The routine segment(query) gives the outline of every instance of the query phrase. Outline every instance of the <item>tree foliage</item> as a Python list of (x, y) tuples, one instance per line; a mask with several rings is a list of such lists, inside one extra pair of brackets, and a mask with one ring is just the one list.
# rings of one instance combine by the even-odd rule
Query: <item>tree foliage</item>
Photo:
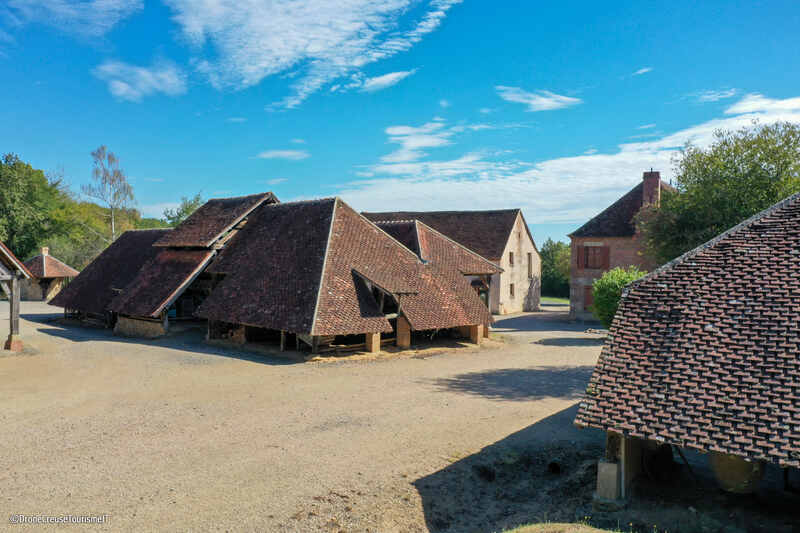
[(114, 153), (109, 151), (106, 146), (102, 145), (91, 153), (94, 165), (92, 176), (94, 183), (83, 185), (82, 190), (86, 196), (103, 202), (109, 210), (111, 241), (116, 240), (117, 234), (116, 220), (121, 211), (132, 206), (134, 199), (133, 190), (127, 180), (127, 176), (119, 166), (119, 160)]
[(594, 281), (592, 288), (593, 302), (591, 307), (594, 316), (603, 323), (604, 327), (609, 328), (617, 311), (621, 297), (622, 291), (628, 284), (645, 275), (645, 272), (632, 265), (627, 268), (616, 267), (604, 273), (602, 277)]
[(548, 238), (543, 245), (540, 251), (542, 270), (541, 287), (542, 295), (569, 298), (569, 293), (570, 260), (571, 252), (570, 247), (567, 243), (554, 241)]
[(201, 193), (198, 193), (190, 198), (183, 196), (178, 208), (172, 209), (168, 208), (163, 211), (163, 218), (167, 225), (174, 228), (186, 219), (204, 203)]
[(674, 162), (678, 193), (663, 192), (659, 209), (643, 209), (637, 217), (637, 224), (642, 236), (646, 253), (658, 264), (664, 263), (705, 242), (747, 218), (800, 190), (800, 127), (789, 122), (763, 126), (757, 124), (735, 132), (717, 131), (712, 145), (705, 150), (688, 144)]

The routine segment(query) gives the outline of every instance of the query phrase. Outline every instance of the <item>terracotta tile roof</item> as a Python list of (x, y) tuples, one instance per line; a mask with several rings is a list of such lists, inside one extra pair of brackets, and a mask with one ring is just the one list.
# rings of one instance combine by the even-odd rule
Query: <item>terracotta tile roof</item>
[(272, 205), (260, 210), (229, 243), (209, 269), (227, 275), (198, 310), (198, 317), (316, 335), (328, 335), (392, 331), (391, 326), (380, 312), (365, 280), (395, 294), (413, 329), (430, 329), (491, 322), (488, 311), (463, 277), (422, 263), (417, 256), (357, 213), (338, 198)]
[(161, 312), (172, 303), (205, 267), (216, 252), (209, 250), (164, 249), (157, 248), (157, 254), (141, 268), (135, 278), (110, 302), (108, 309), (124, 315), (146, 317), (158, 317)]
[(74, 278), (80, 273), (59, 260), (49, 255), (38, 255), (25, 262), (26, 268), (37, 278)]
[[(634, 235), (636, 231), (634, 220), (635, 216), (641, 208), (643, 203), (643, 182), (640, 183), (610, 206), (569, 235), (573, 237), (629, 237)], [(662, 192), (666, 190), (675, 191), (673, 187), (661, 181), (660, 183)]]
[(169, 229), (152, 229), (150, 230), (137, 230), (125, 232), (80, 273), (69, 285), (57, 294), (50, 304), (56, 306), (87, 313), (104, 314), (110, 301), (136, 277), (142, 266), (154, 257), (161, 250), (152, 244), (168, 233)]
[(420, 212), (404, 211), (398, 212), (362, 213), (370, 220), (374, 222), (383, 221), (418, 220), (459, 243), (483, 257), (492, 261), (498, 262), (502, 255), (515, 223), (517, 215), (521, 213), (519, 209), (489, 211), (442, 211)]
[(423, 223), (417, 220), (412, 221), (380, 222), (375, 224), (414, 252), (422, 259), (426, 261), (434, 262), (440, 265), (454, 268), (464, 275), (489, 275), (503, 272), (500, 267)]
[(17, 270), (23, 273), (24, 277), (28, 279), (34, 277), (23, 263), (17, 259), (13, 252), (0, 241), (0, 261), (5, 266), (11, 270)]
[(800, 193), (757, 215), (630, 285), (626, 290), (576, 419), (577, 425), (616, 431), (630, 436), (655, 440), (704, 451), (716, 451), (793, 467), (800, 467)]
[(230, 198), (211, 199), (198, 209), (171, 232), (158, 241), (154, 246), (169, 247), (209, 247), (218, 239), (231, 229), (262, 203), (275, 203), (278, 199), (270, 192), (247, 196)]

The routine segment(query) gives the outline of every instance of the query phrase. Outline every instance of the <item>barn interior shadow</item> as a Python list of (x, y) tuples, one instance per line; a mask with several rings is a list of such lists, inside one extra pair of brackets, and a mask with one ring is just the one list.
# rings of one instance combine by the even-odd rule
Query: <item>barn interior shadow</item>
[(590, 365), (574, 366), (514, 368), (491, 370), (461, 374), (446, 378), (441, 378), (433, 381), (433, 385), (442, 390), (469, 394), (497, 400), (514, 401), (526, 401), (552, 397), (578, 399), (584, 393), (594, 367)]

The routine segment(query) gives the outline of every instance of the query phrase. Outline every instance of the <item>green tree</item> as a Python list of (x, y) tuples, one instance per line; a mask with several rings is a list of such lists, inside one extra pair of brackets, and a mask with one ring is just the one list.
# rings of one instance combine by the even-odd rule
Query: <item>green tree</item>
[(70, 198), (67, 189), (59, 178), (48, 179), (43, 171), (35, 169), (12, 154), (5, 154), (0, 161), (0, 239), (17, 255), (24, 260), (34, 252), (42, 239), (49, 235), (61, 233), (65, 230), (66, 222), (57, 214), (66, 212)]
[(637, 217), (637, 224), (642, 236), (646, 254), (658, 264), (662, 264), (707, 241), (752, 215), (768, 207), (793, 193), (800, 191), (800, 127), (790, 123), (779, 123), (767, 126), (755, 124), (735, 132), (717, 131), (712, 145), (705, 150), (688, 144), (674, 160), (678, 193), (663, 193), (659, 209), (643, 209)]
[(570, 246), (563, 242), (557, 242), (548, 238), (543, 245), (540, 251), (542, 270), (542, 275), (541, 287), (542, 295), (569, 298), (569, 293), (570, 260), (571, 254)]
[(201, 193), (198, 193), (190, 198), (183, 196), (179, 205), (176, 209), (165, 209), (163, 213), (163, 217), (169, 227), (174, 227), (178, 225), (191, 215), (195, 211), (205, 202), (202, 197)]
[(95, 183), (83, 185), (82, 190), (86, 196), (100, 201), (108, 208), (111, 227), (111, 241), (116, 240), (117, 233), (116, 220), (122, 210), (129, 208), (134, 202), (133, 190), (127, 179), (125, 172), (119, 166), (119, 159), (103, 145), (91, 153), (94, 165), (92, 177)]
[(617, 267), (604, 273), (602, 277), (594, 281), (592, 289), (593, 298), (592, 311), (595, 316), (603, 323), (604, 327), (609, 328), (617, 311), (621, 297), (622, 291), (628, 284), (645, 275), (645, 272), (632, 265), (626, 269)]

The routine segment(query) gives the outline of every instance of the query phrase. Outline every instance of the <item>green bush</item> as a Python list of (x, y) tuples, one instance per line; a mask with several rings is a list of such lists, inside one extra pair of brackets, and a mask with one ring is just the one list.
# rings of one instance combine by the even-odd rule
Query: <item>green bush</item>
[(645, 275), (645, 271), (640, 270), (635, 266), (629, 266), (627, 269), (618, 267), (608, 271), (600, 278), (594, 282), (592, 290), (593, 298), (593, 304), (591, 307), (593, 314), (603, 323), (604, 327), (609, 328), (612, 322), (620, 302), (622, 291), (629, 283)]

